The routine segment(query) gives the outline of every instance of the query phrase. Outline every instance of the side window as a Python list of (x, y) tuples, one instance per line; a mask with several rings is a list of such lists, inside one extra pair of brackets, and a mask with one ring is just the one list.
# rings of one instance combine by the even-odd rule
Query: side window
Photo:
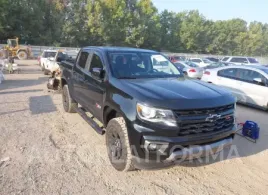
[(241, 69), (240, 72), (239, 78), (244, 81), (247, 82), (251, 82), (254, 80), (250, 77), (252, 77), (253, 71), (246, 69)]
[[(244, 68), (244, 74), (242, 79), (247, 82), (256, 84), (261, 85), (267, 86), (267, 79), (261, 74), (255, 71), (251, 70), (245, 70)], [(260, 83), (255, 83), (257, 82), (253, 80), (258, 79), (262, 82)]]
[(218, 76), (230, 78), (235, 79), (239, 76), (237, 74), (239, 73), (237, 69), (233, 68), (228, 69), (221, 70), (218, 72)]
[(245, 58), (241, 58), (235, 57), (231, 59), (230, 62), (237, 63), (248, 63), (247, 59)]
[(94, 53), (92, 57), (92, 59), (90, 67), (90, 73), (93, 69), (94, 68), (103, 68), (103, 64), (101, 60), (100, 56), (98, 56), (98, 55)]
[(78, 62), (78, 66), (83, 69), (86, 67), (86, 63), (88, 59), (89, 53), (87, 52), (81, 52), (79, 58)]

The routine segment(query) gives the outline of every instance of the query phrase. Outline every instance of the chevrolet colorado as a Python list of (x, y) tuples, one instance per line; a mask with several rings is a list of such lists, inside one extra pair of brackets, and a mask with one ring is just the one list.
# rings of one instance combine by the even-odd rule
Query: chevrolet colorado
[(108, 157), (113, 167), (120, 171), (129, 171), (135, 169), (145, 169), (158, 168), (171, 164), (179, 159), (196, 158), (197, 153), (201, 156), (210, 155), (209, 151), (219, 151), (232, 143), (236, 129), (234, 112), (236, 107), (234, 98), (229, 92), (198, 80), (189, 80), (163, 55), (155, 51), (131, 48), (111, 47), (85, 47), (80, 50), (75, 63), (65, 62), (60, 63), (62, 75), (61, 79), (63, 104), (65, 111), (71, 113), (77, 112), (100, 134), (105, 134)]

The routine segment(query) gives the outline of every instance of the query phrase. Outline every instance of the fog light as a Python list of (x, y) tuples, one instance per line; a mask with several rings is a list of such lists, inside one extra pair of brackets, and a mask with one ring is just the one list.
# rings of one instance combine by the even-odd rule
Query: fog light
[(147, 148), (148, 148), (149, 151), (156, 151), (157, 147), (157, 144), (152, 143), (150, 144), (149, 144)]
[(143, 146), (146, 151), (149, 152), (156, 152), (165, 153), (166, 149), (168, 148), (169, 144), (164, 142), (152, 142), (145, 140), (144, 145), (145, 146)]

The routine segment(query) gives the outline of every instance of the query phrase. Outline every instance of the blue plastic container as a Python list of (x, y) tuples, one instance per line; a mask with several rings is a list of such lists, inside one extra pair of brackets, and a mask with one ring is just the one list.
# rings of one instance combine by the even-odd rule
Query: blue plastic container
[(245, 136), (255, 140), (259, 139), (259, 132), (260, 130), (258, 124), (252, 121), (246, 121), (246, 122), (243, 126), (242, 132), (243, 136)]

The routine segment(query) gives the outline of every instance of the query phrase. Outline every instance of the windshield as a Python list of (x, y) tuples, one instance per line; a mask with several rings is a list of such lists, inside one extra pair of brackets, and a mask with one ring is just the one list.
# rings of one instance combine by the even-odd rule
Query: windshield
[(248, 58), (249, 62), (252, 63), (260, 63), (254, 58)]
[(17, 45), (17, 41), (13, 39), (9, 39), (11, 40), (8, 40), (8, 45), (11, 47), (16, 47)]
[(177, 77), (182, 77), (183, 75), (167, 58), (160, 54), (153, 53), (139, 52), (109, 52), (108, 55), (113, 75), (117, 78), (121, 79), (150, 78), (156, 78)]

